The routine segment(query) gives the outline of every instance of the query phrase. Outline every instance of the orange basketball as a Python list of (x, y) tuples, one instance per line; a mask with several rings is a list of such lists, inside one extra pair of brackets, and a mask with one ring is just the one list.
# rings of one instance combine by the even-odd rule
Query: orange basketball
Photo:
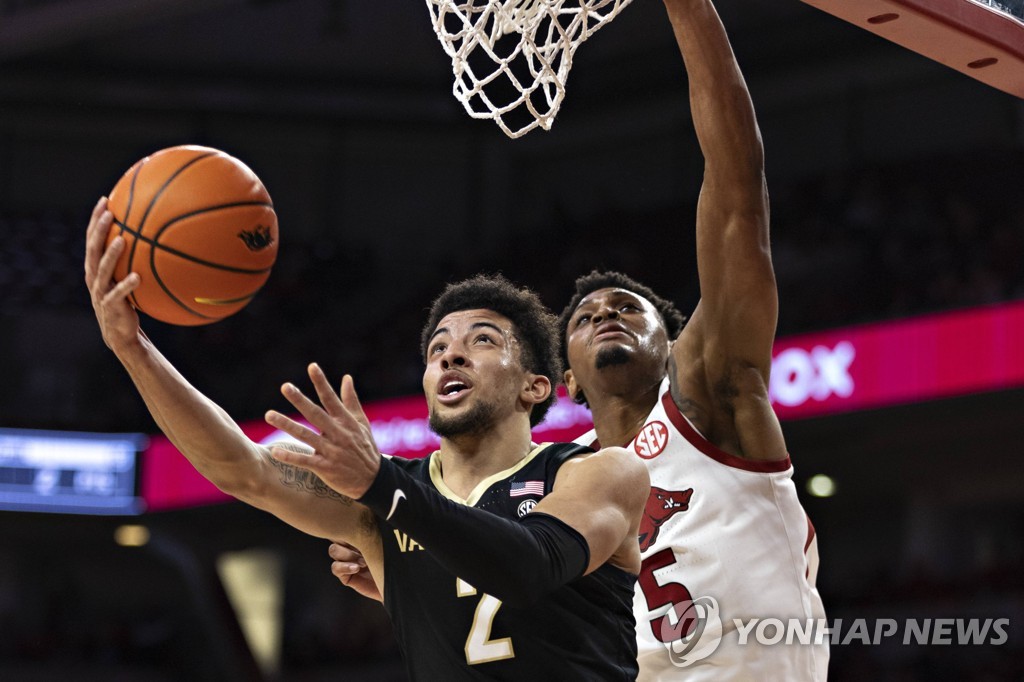
[(278, 251), (278, 223), (270, 197), (259, 178), (243, 163), (222, 151), (202, 146), (180, 146), (163, 149), (135, 163), (116, 184), (109, 197), (108, 206), (114, 219), (107, 242), (122, 234), (127, 246), (115, 267), (115, 279), (120, 281), (131, 272), (139, 273), (141, 280), (130, 299), (135, 307), (153, 318), (175, 325), (202, 325), (220, 320), (244, 308), (267, 280)]

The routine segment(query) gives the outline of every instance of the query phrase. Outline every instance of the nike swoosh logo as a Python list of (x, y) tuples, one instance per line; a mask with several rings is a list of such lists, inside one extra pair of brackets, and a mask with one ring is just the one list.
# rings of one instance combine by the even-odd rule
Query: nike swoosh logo
[(402, 489), (397, 489), (394, 494), (393, 498), (393, 502), (390, 510), (385, 520), (389, 521), (393, 515), (397, 507), (400, 500), (407, 497)]

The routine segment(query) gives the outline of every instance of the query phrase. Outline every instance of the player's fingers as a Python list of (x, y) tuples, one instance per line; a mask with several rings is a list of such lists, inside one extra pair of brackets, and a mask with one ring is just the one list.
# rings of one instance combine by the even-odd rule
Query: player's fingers
[(344, 585), (352, 589), (362, 596), (378, 601), (383, 601), (381, 594), (374, 581), (368, 576), (365, 570), (357, 574), (345, 577), (339, 577)]
[(339, 577), (343, 578), (343, 582), (348, 585), (348, 579), (359, 572), (363, 567), (358, 564), (349, 562), (336, 561), (332, 563), (332, 572)]
[(331, 416), (321, 407), (312, 401), (296, 386), (289, 381), (282, 385), (281, 391), (285, 398), (305, 417), (307, 421), (318, 429), (322, 433), (327, 432), (333, 424)]
[(130, 273), (127, 277), (116, 285), (102, 297), (101, 304), (106, 305), (114, 301), (123, 300), (135, 290), (139, 284), (141, 279), (137, 273)]
[(118, 260), (126, 246), (124, 238), (118, 237), (111, 244), (102, 255), (95, 267), (92, 280), (88, 284), (93, 295), (102, 297), (111, 286), (114, 269)]
[(307, 370), (321, 404), (327, 413), (337, 418), (343, 418), (347, 416), (339, 396), (335, 394), (325, 374), (317, 363), (312, 363), (308, 366)]
[(348, 573), (346, 568), (332, 566), (332, 572), (339, 580), (343, 585), (353, 590), (362, 596), (377, 601), (383, 601), (382, 596), (374, 581), (367, 574), (364, 570), (357, 573)]
[(317, 473), (318, 467), (319, 459), (316, 453), (302, 453), (286, 448), (271, 446), (270, 451), (271, 456), (281, 463), (291, 465)]
[[(274, 410), (269, 410), (265, 415), (265, 421), (272, 426), (281, 430), (316, 450), (323, 445), (323, 441), (320, 435), (311, 429)], [(277, 459), (284, 461), (282, 458)]]
[(354, 381), (351, 375), (347, 374), (343, 377), (340, 391), (341, 401), (349, 412), (361, 423), (368, 429), (370, 429), (370, 422), (364, 411), (360, 402), (354, 386)]
[(86, 232), (87, 239), (95, 230), (95, 228), (100, 218), (106, 209), (107, 199), (105, 196), (101, 196), (98, 200), (91, 212), (90, 219)]
[(104, 211), (95, 220), (90, 222), (89, 230), (91, 234), (87, 232), (86, 245), (85, 272), (86, 284), (91, 286), (98, 264), (104, 252), (107, 233), (112, 222), (112, 214)]
[(329, 547), (328, 554), (334, 560), (340, 562), (353, 563), (365, 566), (365, 561), (359, 551), (345, 543), (332, 543)]

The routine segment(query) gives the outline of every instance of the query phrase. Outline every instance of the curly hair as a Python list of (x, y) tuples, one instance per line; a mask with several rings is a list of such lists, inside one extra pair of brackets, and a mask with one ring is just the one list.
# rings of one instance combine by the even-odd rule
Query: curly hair
[[(624, 289), (643, 297), (651, 303), (659, 313), (670, 340), (674, 340), (682, 330), (687, 319), (672, 302), (657, 295), (652, 289), (621, 272), (592, 270), (589, 274), (578, 277), (575, 281), (575, 293), (558, 318), (559, 332), (559, 345), (563, 363), (568, 366), (567, 344), (569, 323), (573, 314), (583, 298), (597, 290), (609, 288)], [(586, 404), (586, 400), (581, 391), (574, 399), (577, 403)]]
[(551, 381), (552, 391), (548, 398), (532, 408), (530, 418), (531, 427), (541, 423), (556, 398), (555, 388), (561, 380), (562, 370), (561, 356), (558, 350), (558, 320), (544, 305), (534, 292), (526, 288), (518, 288), (501, 274), (490, 275), (478, 275), (464, 281), (448, 285), (432, 304), (427, 321), (421, 333), (421, 355), (425, 358), (429, 340), (442, 318), (453, 312), (475, 309), (487, 309), (508, 318), (513, 323), (513, 332), (520, 343), (520, 363), (527, 371), (547, 377)]

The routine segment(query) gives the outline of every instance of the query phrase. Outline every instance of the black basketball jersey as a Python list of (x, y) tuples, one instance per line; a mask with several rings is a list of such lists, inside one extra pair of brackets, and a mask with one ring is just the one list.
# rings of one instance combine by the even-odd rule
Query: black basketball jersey
[[(378, 518), (383, 547), (385, 571), (384, 604), (390, 616), (411, 680), (635, 680), (637, 674), (635, 628), (632, 610), (635, 576), (608, 564), (538, 599), (532, 606), (515, 608), (479, 591), (442, 567), (418, 542)], [(392, 458), (394, 463), (450, 499), (514, 520), (526, 515), (552, 489), (558, 469), (569, 458), (592, 450), (573, 444), (545, 444), (537, 447), (520, 463), (481, 482), (467, 501), (458, 497), (443, 483), (437, 452), (427, 459), (411, 460)]]

